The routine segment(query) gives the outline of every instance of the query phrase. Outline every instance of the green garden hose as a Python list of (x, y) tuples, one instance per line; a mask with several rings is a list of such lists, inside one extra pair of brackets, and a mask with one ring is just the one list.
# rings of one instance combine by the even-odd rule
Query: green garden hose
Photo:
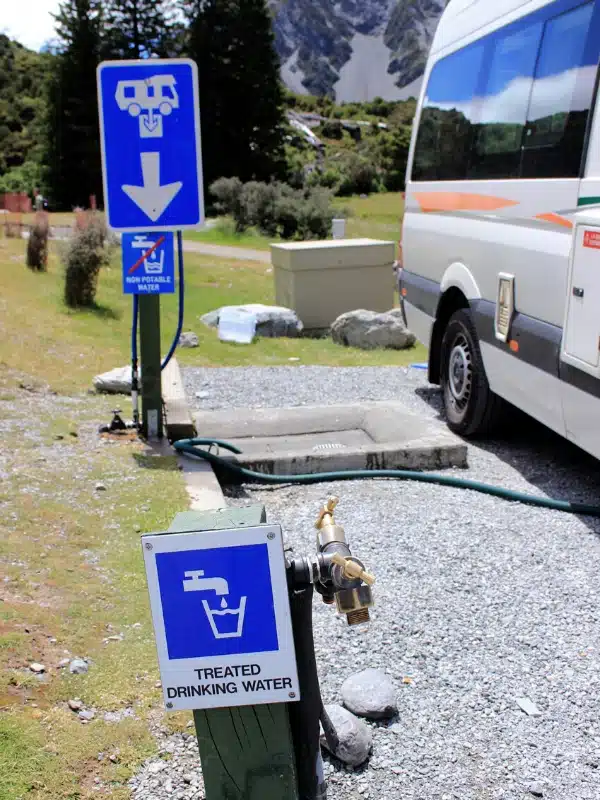
[(398, 469), (354, 470), (293, 475), (274, 475), (253, 471), (222, 458), (208, 450), (198, 449), (199, 446), (217, 446), (239, 455), (242, 451), (230, 443), (218, 439), (202, 438), (175, 441), (174, 446), (176, 450), (207, 461), (218, 468), (250, 483), (260, 483), (269, 485), (292, 484), (304, 485), (346, 480), (358, 480), (382, 478), (405, 480), (439, 485), (460, 489), (467, 489), (503, 499), (548, 509), (592, 517), (600, 517), (600, 507), (582, 503), (540, 497), (533, 495), (458, 477)]

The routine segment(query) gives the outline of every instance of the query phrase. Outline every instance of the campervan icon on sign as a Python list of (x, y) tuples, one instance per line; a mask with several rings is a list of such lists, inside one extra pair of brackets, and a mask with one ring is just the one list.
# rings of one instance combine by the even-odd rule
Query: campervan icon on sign
[(177, 92), (175, 76), (171, 74), (156, 74), (145, 79), (127, 80), (122, 80), (118, 82), (115, 94), (115, 99), (120, 110), (128, 112), (130, 116), (139, 118), (139, 133), (141, 138), (163, 138), (163, 117), (171, 114), (173, 110), (179, 108), (179, 97)]

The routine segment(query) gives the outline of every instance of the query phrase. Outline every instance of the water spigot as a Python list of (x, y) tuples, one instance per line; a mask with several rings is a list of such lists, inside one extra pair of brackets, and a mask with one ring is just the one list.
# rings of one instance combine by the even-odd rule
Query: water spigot
[(374, 576), (366, 571), (361, 561), (352, 555), (346, 540), (344, 528), (335, 522), (334, 511), (338, 503), (338, 498), (330, 496), (316, 520), (318, 557), (320, 565), (320, 579), (317, 583), (317, 589), (327, 604), (335, 601), (339, 613), (345, 613), (349, 626), (369, 621), (369, 609), (374, 603), (371, 587), (375, 581)]

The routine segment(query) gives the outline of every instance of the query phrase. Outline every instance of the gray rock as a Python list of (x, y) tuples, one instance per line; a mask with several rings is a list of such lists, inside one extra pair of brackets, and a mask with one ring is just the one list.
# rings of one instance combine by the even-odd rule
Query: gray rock
[(544, 784), (540, 781), (535, 781), (529, 785), (528, 789), (529, 793), (535, 797), (544, 797)]
[(37, 674), (40, 674), (45, 672), (45, 666), (42, 664), (34, 662), (29, 665), (29, 669), (33, 672)]
[(80, 658), (76, 658), (70, 661), (69, 668), (69, 673), (78, 675), (85, 674), (89, 671), (89, 666), (87, 662)]
[(82, 710), (83, 704), (81, 700), (77, 699), (70, 699), (69, 701), (68, 699), (68, 704), (69, 708), (73, 711), (78, 712)]
[(342, 345), (356, 347), (367, 350), (379, 348), (404, 349), (412, 347), (416, 341), (416, 336), (406, 328), (400, 309), (393, 309), (389, 312), (381, 313), (361, 309), (345, 313), (338, 317), (331, 326), (331, 333), (333, 341)]
[(91, 709), (79, 711), (78, 716), (82, 721), (91, 721), (95, 716), (95, 711)]
[(192, 332), (186, 332), (181, 334), (178, 343), (180, 347), (190, 348), (194, 348), (199, 346), (199, 339), (196, 333)]
[(132, 371), (130, 366), (116, 368), (105, 373), (98, 375), (93, 378), (93, 385), (97, 392), (111, 394), (131, 394), (131, 389)]
[(321, 736), (321, 745), (346, 764), (353, 766), (358, 766), (367, 760), (372, 746), (372, 736), (366, 725), (347, 710), (337, 705), (326, 705), (326, 710), (336, 731), (339, 740), (335, 751), (331, 750), (324, 735)]
[(261, 304), (246, 304), (238, 306), (229, 306), (207, 313), (200, 318), (201, 322), (210, 327), (217, 328), (219, 323), (219, 316), (223, 308), (239, 310), (253, 313), (256, 318), (256, 335), (269, 338), (280, 337), (287, 337), (292, 338), (297, 337), (303, 332), (303, 325), (293, 310), (282, 307), (272, 306)]
[(372, 719), (381, 719), (393, 717), (397, 712), (397, 706), (394, 688), (386, 674), (380, 670), (369, 668), (353, 675), (345, 680), (341, 688), (341, 693), (344, 705), (355, 714)]

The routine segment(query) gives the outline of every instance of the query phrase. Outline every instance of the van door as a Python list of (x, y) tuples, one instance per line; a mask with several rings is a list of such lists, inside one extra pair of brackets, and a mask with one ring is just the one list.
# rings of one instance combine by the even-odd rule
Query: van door
[(600, 458), (600, 427), (598, 423), (600, 411), (600, 208), (578, 213), (574, 230), (567, 286), (566, 308), (559, 368), (567, 437), (594, 455)]
[(592, 29), (595, 49), (588, 53), (587, 62), (580, 71), (579, 80), (581, 84), (596, 86), (596, 96), (592, 108), (593, 117), (589, 121), (584, 173), (580, 185), (577, 213), (573, 217), (574, 225), (568, 277), (565, 289), (565, 313), (559, 370), (567, 437), (600, 459), (600, 174), (600, 112), (597, 93), (598, 71), (598, 45), (600, 38), (600, 4), (596, 3)]

